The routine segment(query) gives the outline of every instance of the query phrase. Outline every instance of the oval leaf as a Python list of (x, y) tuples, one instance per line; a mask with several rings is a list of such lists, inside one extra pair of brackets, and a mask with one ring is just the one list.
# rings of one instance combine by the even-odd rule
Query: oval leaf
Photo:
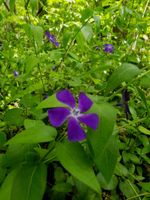
[(140, 71), (138, 67), (135, 65), (128, 63), (123, 63), (122, 66), (121, 66), (113, 72), (108, 81), (107, 86), (107, 91), (112, 90), (113, 90), (119, 86), (122, 82), (128, 82), (132, 80), (135, 76), (139, 74)]
[(85, 184), (92, 189), (99, 193), (100, 193), (100, 187), (96, 177), (92, 168), (91, 163), (83, 149), (79, 143), (71, 143), (65, 142), (67, 143), (59, 143), (56, 147), (56, 153), (59, 160), (65, 169), (69, 172), (76, 178)]
[(29, 143), (33, 143), (48, 142), (55, 139), (55, 137), (57, 133), (55, 128), (48, 126), (43, 125), (39, 125), (39, 126), (29, 128), (16, 135), (7, 142), (6, 144), (16, 144), (20, 143), (24, 144)]

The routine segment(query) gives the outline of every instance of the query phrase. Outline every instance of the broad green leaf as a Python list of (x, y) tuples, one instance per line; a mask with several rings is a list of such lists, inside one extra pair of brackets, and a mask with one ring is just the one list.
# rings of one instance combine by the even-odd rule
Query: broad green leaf
[(64, 142), (66, 143), (61, 143), (57, 144), (56, 148), (56, 152), (58, 159), (65, 169), (69, 172), (76, 178), (85, 184), (92, 189), (99, 193), (100, 193), (100, 187), (98, 183), (97, 179), (92, 168), (92, 164), (85, 152), (79, 143), (74, 143)]
[(6, 141), (6, 134), (2, 132), (0, 132), (0, 148)]
[(137, 193), (138, 195), (138, 189), (135, 184), (132, 183), (128, 180), (126, 180), (122, 182), (119, 184), (119, 187), (121, 191), (126, 197), (127, 198), (136, 196)]
[(93, 10), (89, 8), (85, 8), (87, 9), (82, 10), (81, 15), (82, 13), (82, 20), (84, 21), (93, 15)]
[(89, 130), (88, 133), (88, 141), (91, 152), (93, 154), (94, 160), (98, 168), (101, 172), (107, 182), (109, 182), (112, 176), (117, 162), (118, 152), (118, 147), (117, 136), (113, 135), (113, 131), (115, 123), (116, 117), (116, 111), (110, 104), (106, 103), (101, 103), (103, 104), (94, 104), (93, 108), (89, 112), (97, 113), (99, 116), (100, 121), (99, 126), (96, 131), (93, 131)]
[(24, 122), (25, 129), (26, 129), (37, 126), (44, 125), (44, 122), (40, 120), (39, 120), (25, 119)]
[(98, 173), (97, 177), (99, 182), (100, 182), (101, 187), (106, 190), (113, 190), (117, 187), (118, 181), (116, 176), (112, 176), (112, 177), (109, 183), (107, 183), (101, 173)]
[(15, 0), (9, 0), (9, 4), (11, 12), (12, 11), (14, 11), (15, 5)]
[(141, 132), (147, 135), (150, 135), (150, 130), (149, 130), (142, 126), (139, 126), (138, 128), (140, 132)]
[(47, 142), (54, 140), (57, 133), (55, 128), (49, 126), (43, 125), (39, 125), (39, 126), (28, 128), (28, 129), (23, 131), (20, 133), (19, 133), (9, 140), (8, 141), (6, 144), (20, 144), (18, 143), (24, 144), (28, 143), (32, 144), (36, 143)]
[(7, 110), (4, 116), (4, 120), (8, 125), (12, 125), (21, 126), (23, 123), (24, 119), (23, 114), (23, 110), (19, 108), (15, 108)]
[(40, 109), (45, 108), (60, 107), (66, 107), (66, 105), (57, 100), (56, 95), (57, 94), (55, 94), (51, 96), (46, 99), (39, 104), (37, 108)]
[[(11, 144), (10, 146), (9, 144), (7, 151), (3, 157), (3, 161), (2, 166), (6, 168), (12, 169), (17, 167), (19, 165), (24, 162), (27, 162), (28, 154), (29, 156), (31, 152), (36, 153), (34, 150), (34, 145), (32, 144)], [(37, 155), (39, 154), (35, 154)]]
[(150, 73), (149, 73), (143, 77), (140, 82), (140, 85), (144, 88), (150, 88)]
[(112, 90), (113, 90), (119, 86), (120, 86), (122, 82), (127, 82), (131, 81), (134, 77), (138, 75), (140, 71), (138, 67), (135, 65), (128, 63), (124, 63), (114, 71), (108, 80), (107, 87), (107, 91)]
[(30, 4), (32, 9), (32, 13), (35, 14), (36, 14), (38, 7), (38, 0), (30, 0)]
[(44, 32), (42, 27), (40, 26), (38, 26), (30, 25), (31, 30), (33, 35), (33, 37), (38, 46), (41, 46), (43, 41), (43, 36)]
[(33, 54), (29, 56), (28, 56), (25, 61), (26, 63), (26, 71), (27, 73), (31, 72), (33, 68), (37, 65), (38, 61), (37, 57)]
[(0, 199), (3, 200), (11, 200), (11, 195), (12, 187), (16, 173), (17, 173), (17, 170), (16, 169), (12, 171), (8, 174), (0, 188)]
[[(32, 166), (26, 165), (19, 167), (13, 181), (12, 189), (11, 194), (11, 200), (42, 200), (46, 185), (46, 181), (47, 171), (46, 165), (42, 164), (38, 164), (40, 165), (34, 165)], [(16, 190), (17, 188), (17, 192)]]
[(93, 31), (91, 26), (89, 25), (91, 24), (88, 24), (84, 26), (81, 30), (82, 33), (86, 41), (90, 41), (93, 36)]

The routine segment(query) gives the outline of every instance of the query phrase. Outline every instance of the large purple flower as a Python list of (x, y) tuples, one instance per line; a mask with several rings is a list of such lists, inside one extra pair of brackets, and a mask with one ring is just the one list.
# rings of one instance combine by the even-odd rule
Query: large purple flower
[(57, 47), (59, 46), (59, 44), (56, 40), (55, 36), (50, 34), (50, 32), (46, 31), (45, 34), (50, 41)]
[(104, 51), (107, 53), (113, 53), (114, 49), (113, 45), (109, 44), (104, 44)]
[(48, 110), (48, 116), (50, 121), (53, 126), (58, 127), (62, 125), (67, 119), (68, 123), (68, 139), (71, 141), (80, 141), (86, 138), (85, 132), (84, 131), (80, 124), (84, 124), (95, 130), (98, 127), (99, 119), (98, 115), (94, 113), (88, 114), (82, 114), (87, 111), (91, 108), (91, 107), (93, 103), (85, 94), (85, 93), (82, 92), (79, 94), (78, 107), (76, 107), (76, 103), (74, 98), (70, 91), (66, 90), (62, 90), (56, 94), (56, 98), (61, 102), (67, 105), (69, 107), (61, 107), (53, 108)]

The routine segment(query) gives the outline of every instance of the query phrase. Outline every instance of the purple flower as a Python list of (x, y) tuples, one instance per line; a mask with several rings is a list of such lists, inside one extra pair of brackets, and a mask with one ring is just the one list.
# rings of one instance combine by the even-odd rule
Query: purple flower
[(114, 49), (113, 45), (109, 44), (104, 44), (104, 51), (107, 53), (113, 53)]
[(15, 77), (19, 76), (19, 72), (15, 70), (13, 73)]
[(50, 121), (53, 126), (58, 127), (62, 125), (67, 119), (68, 123), (68, 137), (69, 141), (80, 141), (86, 138), (85, 132), (84, 131), (80, 124), (84, 124), (95, 130), (98, 127), (99, 119), (98, 115), (94, 113), (88, 114), (82, 114), (87, 111), (91, 108), (91, 107), (93, 103), (85, 94), (85, 93), (82, 92), (79, 94), (78, 107), (76, 107), (76, 103), (74, 98), (70, 91), (66, 90), (62, 90), (56, 94), (56, 98), (61, 102), (67, 105), (69, 107), (61, 107), (53, 108), (48, 110), (48, 116)]
[(59, 46), (59, 44), (56, 40), (55, 36), (50, 34), (50, 32), (46, 31), (45, 34), (50, 41), (57, 47)]

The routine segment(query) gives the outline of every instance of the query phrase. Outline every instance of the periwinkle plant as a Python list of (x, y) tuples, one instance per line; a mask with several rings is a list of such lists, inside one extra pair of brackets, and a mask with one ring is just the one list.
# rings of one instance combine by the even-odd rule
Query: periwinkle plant
[(68, 121), (68, 140), (71, 141), (80, 141), (85, 139), (86, 135), (84, 130), (81, 126), (81, 124), (83, 124), (95, 130), (97, 129), (99, 123), (99, 119), (98, 115), (94, 113), (86, 114), (84, 113), (86, 112), (92, 107), (93, 103), (86, 95), (83, 91), (79, 94), (78, 105), (77, 107), (76, 104), (75, 99), (69, 90), (61, 90), (63, 91), (59, 91), (56, 95), (56, 98), (61, 102), (67, 105), (69, 107), (59, 107), (53, 108), (48, 110), (48, 115), (50, 123), (54, 126), (57, 127), (61, 126), (65, 121)]

